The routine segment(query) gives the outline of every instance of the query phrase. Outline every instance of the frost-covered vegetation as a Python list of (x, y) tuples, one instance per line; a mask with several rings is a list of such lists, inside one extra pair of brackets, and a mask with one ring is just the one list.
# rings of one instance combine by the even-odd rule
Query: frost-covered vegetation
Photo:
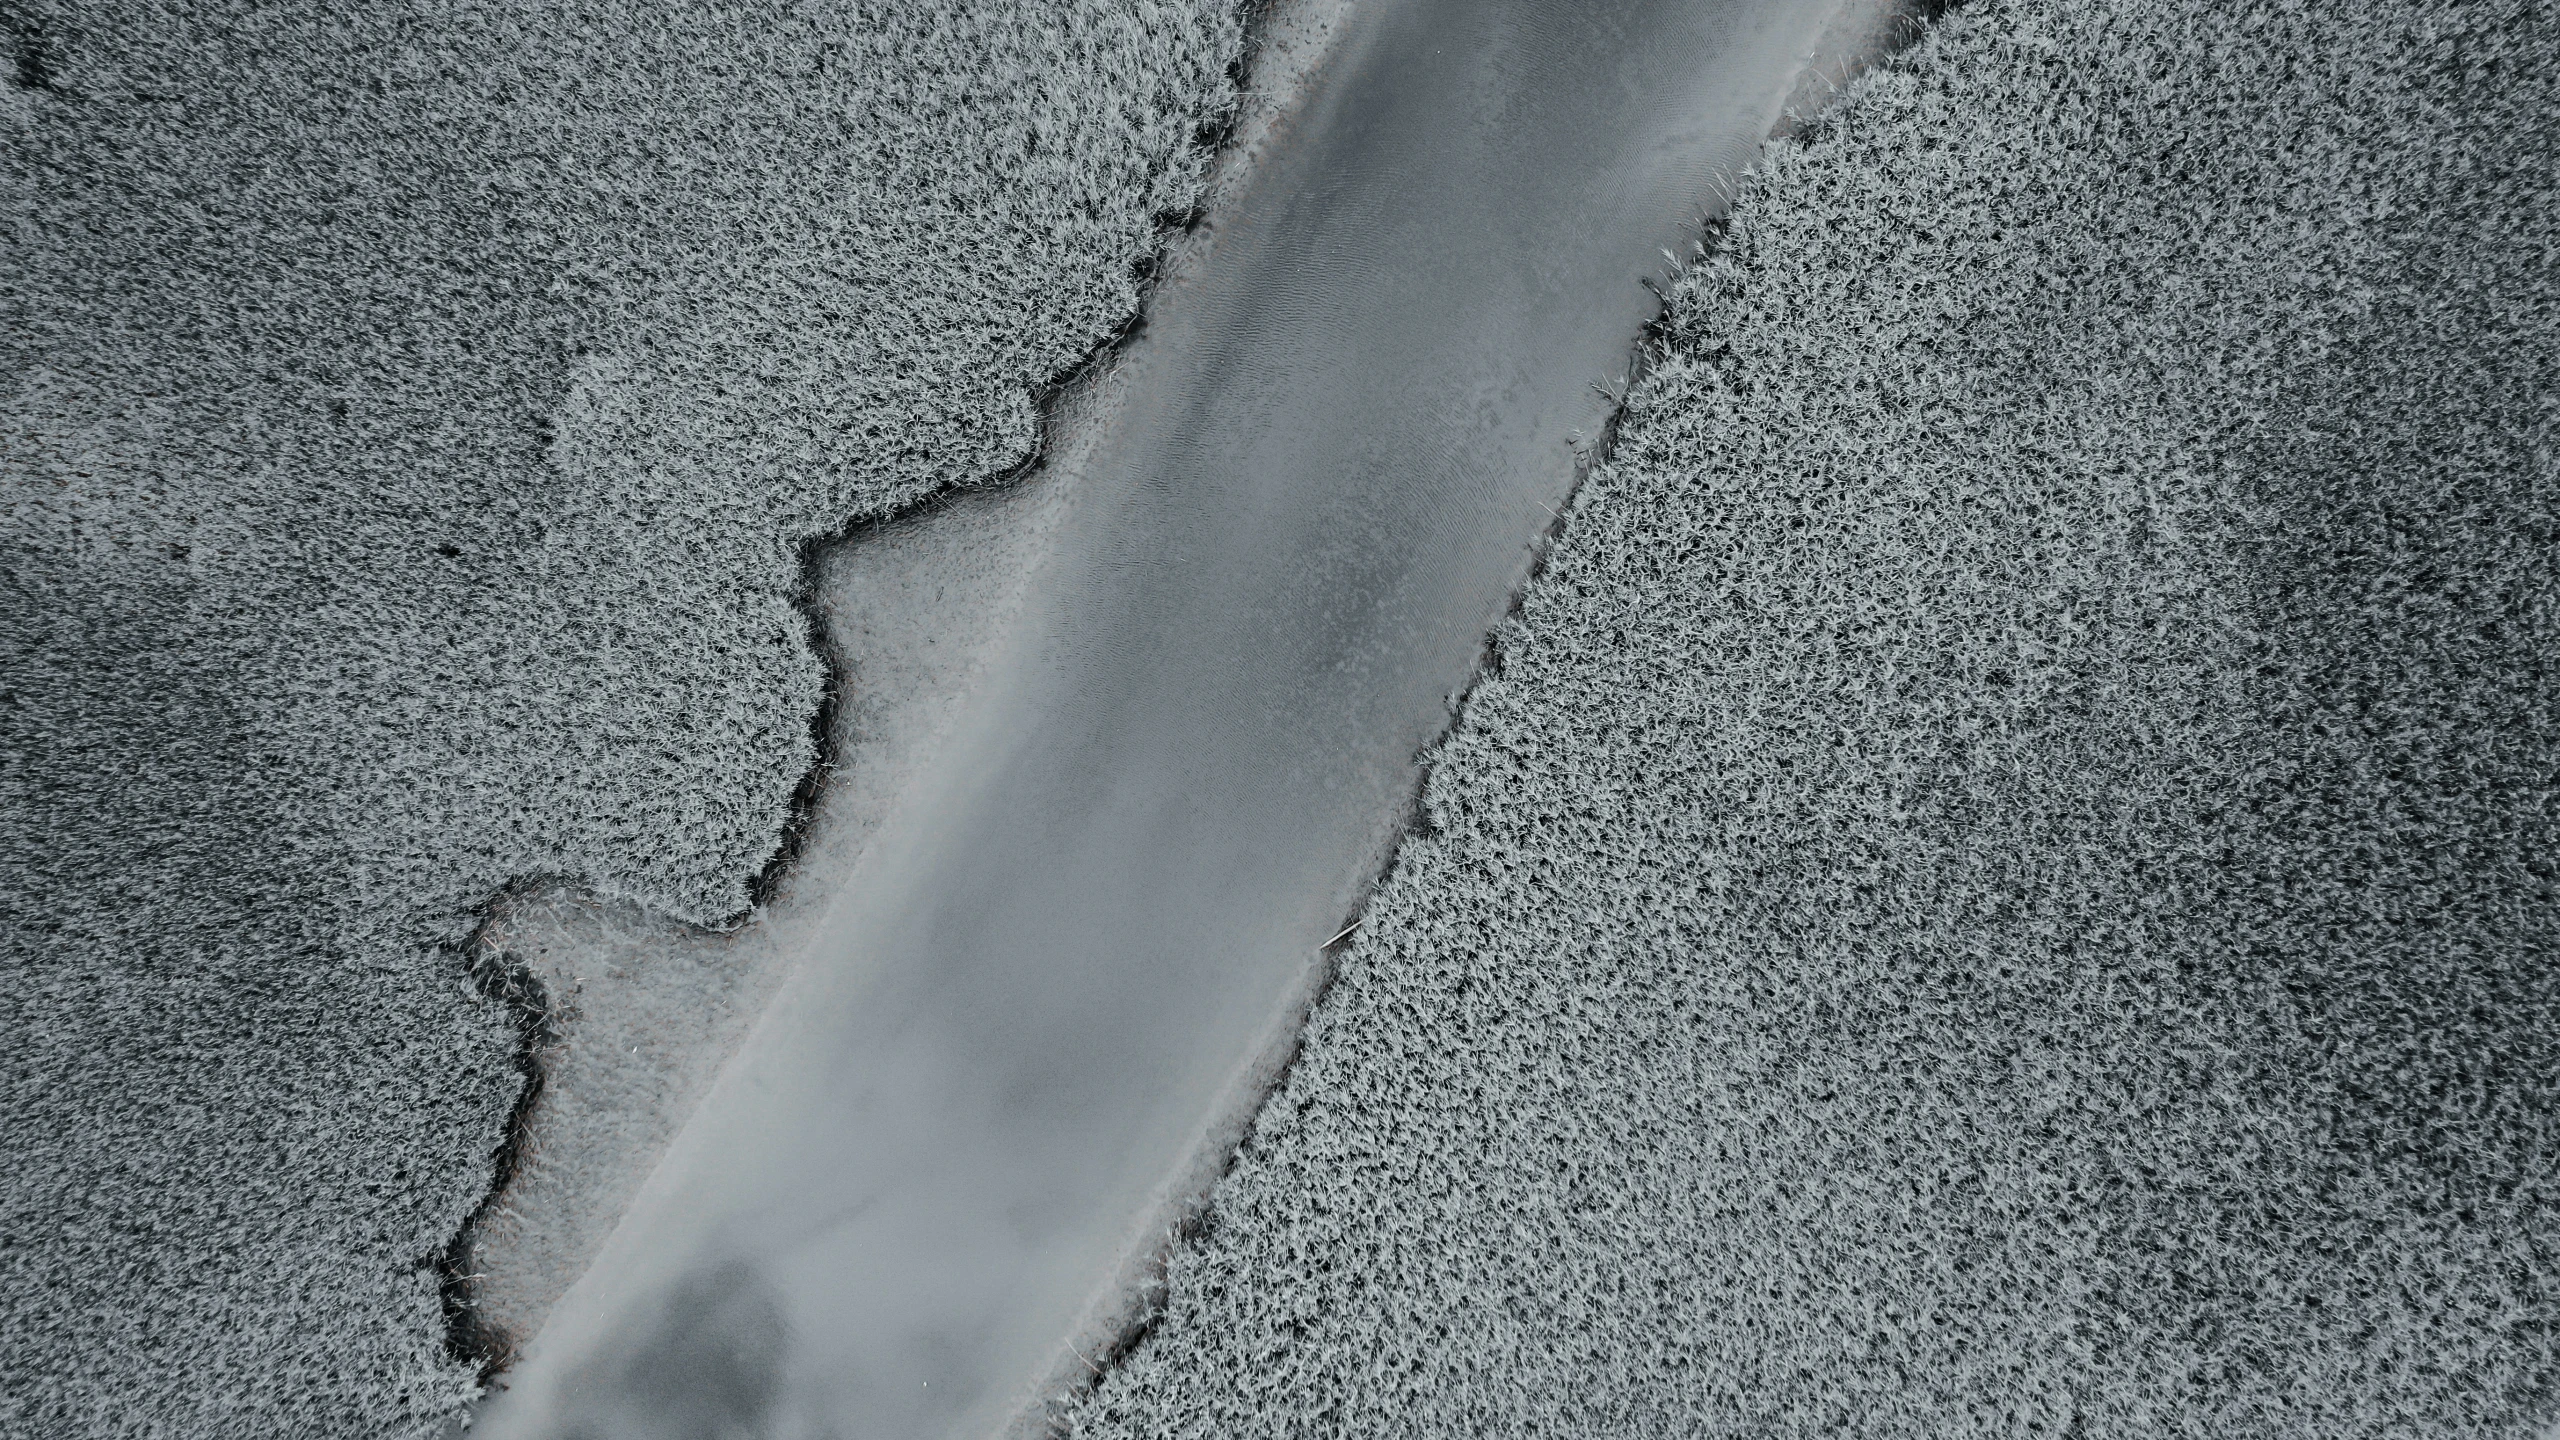
[(472, 1381), (446, 1354), (434, 1263), (482, 1192), (517, 1080), (507, 1016), (472, 991), (451, 948), (497, 886), (560, 875), (706, 923), (740, 913), (807, 766), (823, 670), (792, 602), (802, 541), (1023, 462), (1035, 442), (1033, 395), (1125, 322), (1164, 215), (1193, 205), (1241, 31), (1228, 0), (422, 5), (5, 0), (0, 75), (0, 515), (4, 856), (9, 1172), (0, 1183), (0, 1430), (15, 1435), (379, 1435), (450, 1410)]
[(1198, 1238), (1175, 1256), (1163, 1316), (1080, 1408), (1083, 1435), (2513, 1436), (2537, 1433), (2560, 1367), (2560, 493), (2560, 12), (2515, 0), (2428, 6), (1994, 3), (1964, 9), (1805, 140), (1776, 148), (1717, 254), (1679, 288), (1660, 357), (1429, 783), (1431, 832), (1410, 842)]

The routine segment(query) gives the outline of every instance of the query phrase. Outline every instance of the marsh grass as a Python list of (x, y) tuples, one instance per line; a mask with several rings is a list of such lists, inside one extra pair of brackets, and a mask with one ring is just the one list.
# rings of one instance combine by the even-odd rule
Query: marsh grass
[(1193, 141), (1228, 112), (1239, 15), (1221, 0), (1044, 5), (474, 6), (423, 14), (294, 3), (257, 9), (32, 0), (5, 7), (16, 79), (0, 117), (0, 195), (12, 228), (0, 291), (0, 524), (11, 553), (0, 620), (8, 978), (0, 1025), (20, 1040), (0, 1268), (0, 1431), (35, 1434), (389, 1434), (435, 1426), (475, 1387), (487, 1346), (443, 1343), (460, 1268), (439, 1265), (521, 1122), (540, 1008), (469, 958), (483, 904), (513, 882), (550, 876), (713, 928), (738, 921), (810, 799), (829, 674), (798, 601), (808, 542), (1018, 468), (1037, 450), (1040, 392), (1128, 322), (1160, 216), (1196, 207), (1205, 160)]
[(1430, 774), (1425, 807), (1196, 1237), (1171, 1258), (1162, 1311), (1062, 1425), (1082, 1435), (2540, 1435), (2560, 1376), (2560, 888), (2560, 683), (2560, 420), (2552, 15), (2528, 4), (2366, 8), (2131, 3), (1967, 6), (1770, 155), (1707, 258), (1679, 282), (1619, 425)]

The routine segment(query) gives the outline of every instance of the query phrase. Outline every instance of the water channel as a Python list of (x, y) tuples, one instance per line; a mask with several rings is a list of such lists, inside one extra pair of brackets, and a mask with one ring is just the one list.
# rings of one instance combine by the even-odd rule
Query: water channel
[(1836, 5), (1825, 0), (1358, 0), (1180, 266), (1152, 294), (1145, 326), (1061, 421), (1073, 431), (1019, 495), (930, 523), (988, 532), (941, 553), (1004, 556), (1008, 600), (978, 624), (971, 676), (847, 873), (827, 877), (789, 976), (473, 1432), (507, 1437), (709, 1435), (977, 1437), (1038, 1424), (1040, 1400), (1127, 1316), (1131, 1278), (1162, 1243), (1165, 1219), (1204, 1188), (1411, 806), (1420, 756), (1444, 729), (1622, 386), (1655, 293), (1756, 150)]

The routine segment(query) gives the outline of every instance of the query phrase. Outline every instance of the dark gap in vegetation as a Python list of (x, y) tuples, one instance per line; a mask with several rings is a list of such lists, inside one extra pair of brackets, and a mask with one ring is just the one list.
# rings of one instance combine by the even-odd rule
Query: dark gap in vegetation
[(51, 33), (36, 21), (11, 14), (0, 14), (0, 29), (6, 29), (12, 54), (12, 83), (22, 88), (64, 99), (73, 98), (61, 83), (61, 63), (58, 45)]
[(1196, 231), (1206, 218), (1206, 204), (1196, 204), (1186, 209), (1159, 211), (1149, 218), (1159, 233), (1177, 233), (1187, 235)]
[(497, 944), (489, 933), (496, 908), (544, 882), (529, 881), (510, 886), (492, 899), (462, 949), (466, 976), (480, 996), (503, 1007), (518, 1037), (514, 1057), (523, 1085), (508, 1114), (501, 1140), (492, 1152), (493, 1182), (441, 1255), (432, 1260), (446, 1326), (445, 1349), (450, 1359), (472, 1366), (483, 1385), (510, 1366), (518, 1355), (520, 1338), (482, 1319), (474, 1297), (473, 1246), (485, 1217), (501, 1202), (522, 1163), (529, 1137), (529, 1119), (547, 1084), (546, 1057), (562, 1038), (551, 996), (529, 966)]

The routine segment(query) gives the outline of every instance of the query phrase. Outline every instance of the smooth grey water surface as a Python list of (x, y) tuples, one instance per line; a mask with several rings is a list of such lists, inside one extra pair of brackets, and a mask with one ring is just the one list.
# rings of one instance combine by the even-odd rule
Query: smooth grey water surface
[(993, 1434), (1031, 1412), (1063, 1346), (1092, 1332), (1233, 1098), (1257, 1085), (1275, 1024), (1300, 1003), (1407, 807), (1421, 751), (1441, 732), (1600, 423), (1672, 261), (1757, 147), (1833, 4), (1642, 0), (1604, 6), (1515, 0), (1375, 0), (1358, 8), (1185, 269), (1164, 283), (1043, 484), (1061, 488), (1037, 556), (960, 711), (814, 929), (806, 957), (479, 1425), (505, 1436), (935, 1436)]

